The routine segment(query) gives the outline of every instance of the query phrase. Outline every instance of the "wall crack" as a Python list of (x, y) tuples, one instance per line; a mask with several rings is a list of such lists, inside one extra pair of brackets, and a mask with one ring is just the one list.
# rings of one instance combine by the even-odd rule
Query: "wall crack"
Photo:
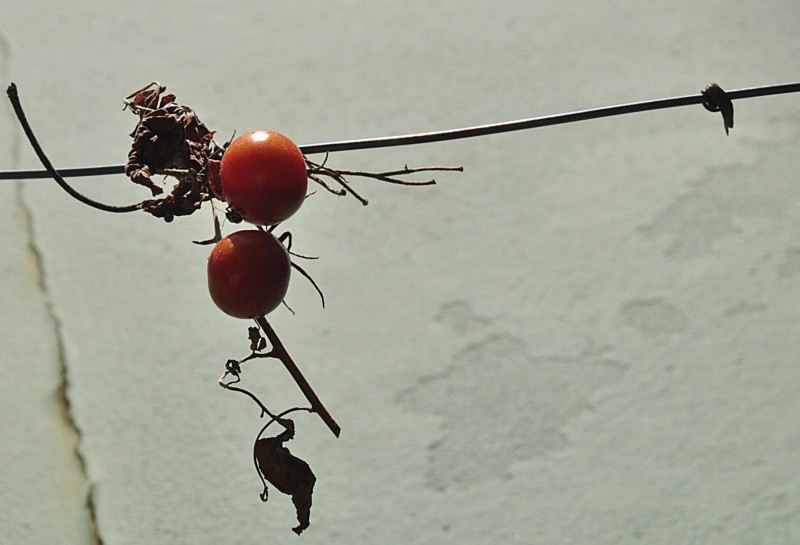
[[(71, 445), (80, 479), (85, 489), (85, 507), (88, 519), (88, 531), (92, 545), (104, 545), (98, 528), (95, 492), (94, 484), (89, 476), (86, 459), (81, 447), (82, 433), (74, 415), (69, 395), (70, 384), (69, 367), (63, 333), (63, 325), (56, 311), (43, 266), (44, 261), (42, 251), (35, 237), (33, 209), (25, 199), (24, 181), (18, 179), (15, 186), (15, 205), (25, 233), (28, 253), (34, 272), (36, 284), (42, 295), (45, 311), (56, 350), (59, 377), (59, 381), (53, 396), (61, 426)], [(20, 163), (22, 138), (19, 130), (10, 131), (11, 168), (18, 168)], [(0, 62), (0, 75), (4, 84), (8, 83), (7, 65), (11, 55), (8, 42), (0, 30), (0, 59), (6, 62)], [(18, 125), (10, 108), (1, 108), (11, 128)]]
[(23, 181), (16, 181), (16, 203), (26, 229), (28, 250), (34, 269), (38, 286), (43, 296), (46, 313), (55, 343), (59, 375), (59, 383), (54, 394), (54, 399), (67, 435), (72, 438), (73, 447), (81, 477), (86, 487), (86, 505), (90, 534), (92, 538), (92, 545), (102, 545), (103, 541), (99, 533), (93, 483), (89, 476), (86, 459), (81, 447), (82, 431), (75, 418), (69, 394), (70, 383), (69, 378), (69, 367), (63, 333), (63, 325), (55, 309), (44, 270), (42, 252), (35, 239), (32, 210), (25, 200), (24, 196)]

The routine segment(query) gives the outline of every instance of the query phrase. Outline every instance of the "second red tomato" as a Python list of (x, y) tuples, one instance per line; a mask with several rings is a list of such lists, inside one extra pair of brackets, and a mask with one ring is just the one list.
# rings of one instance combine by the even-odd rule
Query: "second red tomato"
[(257, 130), (245, 134), (234, 140), (225, 151), (220, 166), (220, 175), (224, 197), (228, 204), (248, 222), (260, 225), (272, 225), (287, 219), (299, 209), (306, 197), (307, 183), (306, 163), (302, 151), (287, 137), (271, 130)]
[(285, 247), (269, 232), (258, 230), (242, 230), (225, 237), (216, 244), (209, 257), (207, 268), (209, 292), (214, 303), (227, 314), (239, 318), (253, 318), (265, 315), (280, 305), (288, 289), (291, 267), (289, 255)]

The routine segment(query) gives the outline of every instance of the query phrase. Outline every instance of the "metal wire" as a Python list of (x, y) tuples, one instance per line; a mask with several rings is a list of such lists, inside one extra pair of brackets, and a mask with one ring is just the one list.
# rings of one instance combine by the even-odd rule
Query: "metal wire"
[[(392, 147), (447, 141), (536, 128), (640, 112), (685, 106), (703, 103), (706, 97), (702, 92), (694, 95), (689, 95), (616, 105), (532, 118), (440, 131), (404, 135), (310, 144), (298, 146), (304, 154), (324, 153)], [(731, 100), (800, 92), (800, 82), (745, 88), (725, 92)], [(120, 174), (124, 173), (124, 165), (108, 165), (62, 169), (58, 171), (63, 177), (82, 177)], [(0, 170), (0, 180), (48, 178), (49, 174), (44, 170)]]

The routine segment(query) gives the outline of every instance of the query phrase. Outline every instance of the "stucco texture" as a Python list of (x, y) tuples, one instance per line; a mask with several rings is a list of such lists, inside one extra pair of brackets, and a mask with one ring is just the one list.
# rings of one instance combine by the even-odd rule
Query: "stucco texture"
[[(309, 462), (317, 477), (310, 527), (298, 539), (291, 500), (273, 489), (265, 505), (252, 457), (252, 442), (264, 422), (252, 400), (216, 385), (226, 360), (248, 354), (247, 322), (222, 315), (208, 297), (205, 270), (209, 247), (192, 244), (213, 234), (209, 208), (168, 224), (144, 214), (110, 214), (80, 205), (49, 180), (0, 181), (0, 320), (3, 342), (0, 393), (0, 543), (85, 545), (99, 538), (107, 545), (236, 543), (559, 544), (795, 544), (800, 542), (800, 183), (800, 98), (788, 95), (735, 101), (735, 127), (726, 137), (720, 117), (699, 105), (454, 142), (331, 154), (327, 165), (350, 170), (392, 170), (404, 166), (463, 165), (464, 173), (438, 173), (435, 187), (401, 187), (368, 180), (352, 181), (369, 205), (319, 189), (280, 230), (291, 230), (294, 252), (320, 258), (301, 262), (326, 295), (325, 310), (311, 284), (295, 274), (284, 307), (269, 317), (285, 346), (343, 429), (337, 440), (314, 415), (297, 414), (292, 452)], [(302, 144), (438, 130), (698, 92), (711, 80), (729, 89), (797, 80), (800, 72), (797, 1), (452, 1), (156, 2), (0, 0), (0, 72), (3, 89), (14, 80), (38, 138), (57, 167), (123, 163), (137, 118), (122, 110), (122, 97), (153, 80), (160, 81), (224, 140), (257, 127), (278, 130)], [(275, 412), (306, 402), (278, 361), (250, 362), (242, 380)], [(39, 167), (7, 103), (0, 104), (0, 170)], [(78, 189), (105, 203), (126, 204), (150, 197), (121, 175), (74, 180)]]

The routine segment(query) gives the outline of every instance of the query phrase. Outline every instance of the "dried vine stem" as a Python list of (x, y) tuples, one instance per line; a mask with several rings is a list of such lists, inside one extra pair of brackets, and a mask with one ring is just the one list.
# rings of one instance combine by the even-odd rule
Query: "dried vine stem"
[[(240, 383), (240, 365), (250, 357), (239, 360), (229, 360), (226, 365), (226, 372), (219, 378), (219, 383), (223, 388), (246, 395), (260, 407), (262, 418), (266, 413), (271, 419), (263, 425), (256, 437), (253, 447), (253, 462), (264, 489), (259, 496), (264, 503), (269, 499), (269, 484), (281, 492), (290, 496), (296, 509), (298, 525), (291, 529), (298, 535), (309, 527), (313, 493), (316, 477), (308, 463), (291, 453), (285, 444), (295, 437), (295, 422), (285, 417), (290, 413), (299, 411), (316, 412), (311, 407), (293, 407), (275, 415), (251, 392), (234, 384)], [(252, 357), (257, 349), (262, 349), (266, 342), (258, 333), (256, 328), (251, 328), (251, 339)], [(271, 437), (261, 437), (273, 422), (277, 422), (284, 428), (283, 432)], [(230, 373), (235, 379), (225, 383), (225, 379)]]
[[(225, 382), (225, 378), (232, 372), (226, 371), (220, 378), (218, 382), (220, 386), (228, 390), (241, 393), (247, 396), (257, 404), (261, 410), (261, 416), (267, 415), (274, 419), (273, 415), (269, 410), (253, 393), (243, 388), (238, 387), (234, 385), (240, 382), (240, 373), (233, 373), (234, 379), (228, 382)], [(256, 356), (259, 357), (266, 357), (264, 356)]]
[[(270, 420), (263, 427), (257, 436), (257, 440), (263, 434), (267, 427), (276, 421), (280, 421), (284, 417), (292, 412), (303, 411), (311, 413), (316, 412), (311, 407), (293, 407), (278, 414), (273, 414), (257, 396), (244, 388), (235, 385), (241, 382), (240, 374), (227, 371), (218, 380), (219, 385), (224, 389), (244, 394), (256, 403), (261, 410), (261, 416), (269, 416)], [(231, 373), (234, 377), (232, 381), (225, 382), (225, 378)]]
[(118, 213), (126, 213), (141, 210), (143, 204), (139, 203), (134, 205), (120, 206), (110, 205), (96, 201), (86, 196), (79, 192), (66, 182), (66, 181), (56, 170), (40, 145), (28, 121), (20, 102), (16, 85), (12, 82), (7, 89), (7, 94), (17, 117), (31, 145), (40, 161), (46, 170), (49, 176), (53, 178), (58, 184), (62, 188), (72, 197), (84, 204), (103, 211)]
[[(296, 253), (292, 251), (292, 233), (287, 231), (276, 238), (285, 246), (287, 251), (290, 255), (301, 259), (316, 260), (318, 256), (308, 256)], [(305, 269), (292, 260), (290, 266), (299, 272), (305, 278), (309, 281), (321, 299), (322, 308), (325, 308), (325, 296), (318, 284)], [(266, 228), (258, 225), (258, 228), (269, 232), (273, 234), (279, 223)], [(283, 304), (289, 309), (292, 314), (296, 313), (288, 306), (284, 299)]]
[[(293, 412), (299, 411), (303, 411), (311, 413), (316, 412), (311, 407), (294, 407), (286, 410), (278, 414), (273, 414), (257, 396), (244, 388), (235, 385), (241, 382), (240, 372), (235, 372), (228, 369), (218, 380), (219, 385), (224, 389), (244, 394), (256, 403), (261, 410), (261, 416), (269, 416), (270, 420), (267, 424), (263, 426), (257, 437), (260, 437), (269, 425), (274, 421), (278, 421), (285, 416)], [(236, 363), (240, 364), (254, 357), (267, 357), (267, 355), (251, 355)], [(231, 374), (234, 378), (226, 383), (225, 378)]]
[[(339, 437), (341, 429), (322, 403), (289, 354), (276, 333), (264, 316), (255, 319), (257, 326), (250, 328), (249, 336), (251, 353), (240, 360), (228, 360), (225, 373), (219, 378), (219, 384), (224, 388), (246, 394), (257, 403), (264, 413), (272, 415), (268, 409), (250, 392), (232, 385), (239, 382), (242, 364), (255, 358), (272, 358), (279, 359), (287, 369), (306, 398), (309, 402), (311, 407), (309, 411), (317, 413), (336, 437)], [(235, 379), (229, 382), (224, 381), (229, 374)], [(267, 347), (267, 340), (270, 344), (270, 350), (266, 352), (260, 352)], [(266, 336), (266, 340), (259, 334), (259, 328)]]
[[(341, 196), (347, 193), (352, 195), (364, 205), (369, 204), (366, 199), (354, 191), (348, 181), (348, 177), (358, 177), (372, 179), (393, 184), (409, 186), (423, 186), (436, 184), (435, 179), (421, 180), (407, 180), (400, 177), (412, 174), (424, 172), (440, 172), (451, 171), (463, 172), (463, 166), (451, 167), (423, 167), (409, 168), (406, 164), (403, 169), (381, 172), (351, 171), (331, 168), (326, 166), (328, 154), (321, 163), (316, 163), (306, 158), (308, 176), (326, 190), (334, 194)], [(340, 185), (341, 189), (335, 189), (326, 183), (323, 178), (328, 178)]]
[(336, 437), (339, 437), (341, 429), (334, 419), (322, 403), (313, 389), (303, 375), (284, 347), (278, 336), (264, 316), (254, 319), (266, 336), (272, 347), (270, 355), (280, 360), (284, 365), (310, 404), (313, 411), (317, 413)]

